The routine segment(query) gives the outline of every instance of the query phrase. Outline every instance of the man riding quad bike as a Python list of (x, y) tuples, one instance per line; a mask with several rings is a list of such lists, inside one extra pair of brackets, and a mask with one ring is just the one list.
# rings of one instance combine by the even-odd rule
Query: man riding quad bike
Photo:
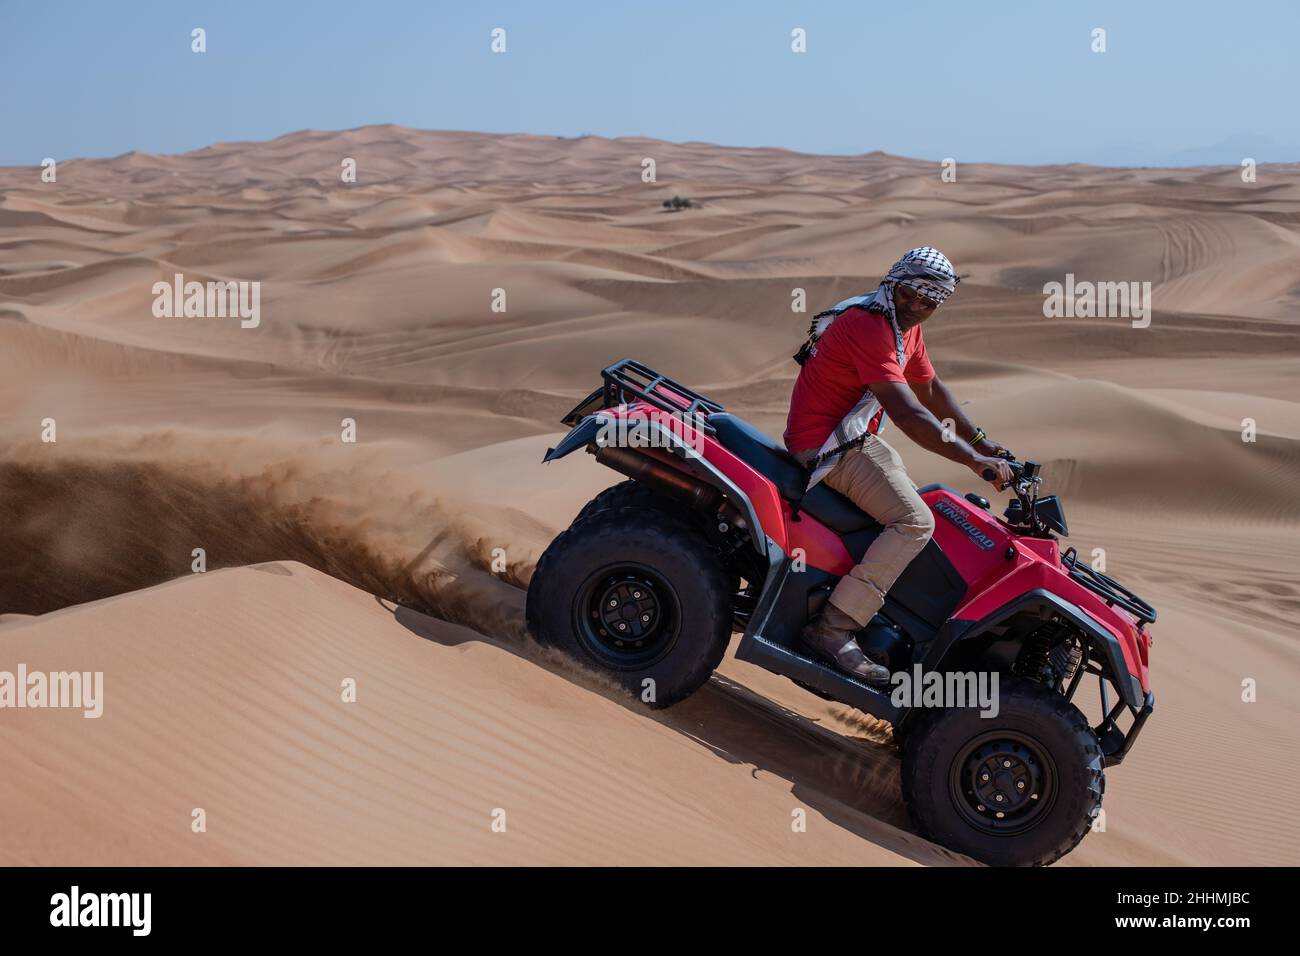
[(802, 631), (802, 640), (815, 655), (871, 683), (889, 683), (890, 671), (859, 648), (853, 636), (879, 612), (891, 584), (931, 538), (935, 523), (934, 515), (917, 493), (897, 452), (879, 436), (887, 416), (921, 447), (966, 465), (982, 476), (987, 470), (1000, 489), (1013, 477), (1009, 465), (996, 455), (1003, 450), (968, 420), (929, 362), (921, 327), (960, 282), (949, 260), (932, 246), (910, 250), (895, 264), (873, 294), (851, 298), (815, 316), (806, 342), (794, 359), (802, 366), (792, 397), (784, 444), (810, 472), (809, 487), (823, 481), (878, 521), (883, 528), (852, 570), (841, 579), (819, 617)]
[[(1040, 496), (1039, 466), (995, 447), (966, 420), (941, 384), (918, 392), (918, 408), (945, 413), (957, 435), (933, 448), (1015, 494), (1002, 516), (993, 515), (987, 498), (938, 485), (912, 487), (896, 454), (876, 436), (889, 388), (934, 383), (916, 323), (902, 328), (915, 314), (894, 285), (885, 312), (870, 311), (871, 295), (819, 315), (803, 351), (804, 375), (826, 357), (836, 327), (854, 333), (856, 322), (888, 322), (900, 376), (871, 379), (852, 406), (820, 439), (792, 413), (788, 432), (801, 458), (697, 392), (628, 358), (602, 370), (602, 384), (562, 419), (572, 429), (543, 459), (553, 462), (581, 448), (628, 478), (591, 500), (541, 556), (529, 586), (526, 617), (536, 639), (611, 677), (650, 707), (668, 707), (701, 687), (721, 661), (733, 632), (743, 632), (736, 656), (891, 723), (902, 752), (902, 793), (918, 832), (952, 849), (1000, 865), (1047, 865), (1071, 850), (1091, 828), (1101, 805), (1105, 767), (1122, 762), (1154, 707), (1147, 667), (1155, 609), (1057, 543), (1069, 531), (1057, 496)], [(906, 692), (910, 683), (967, 688), (979, 678), (995, 688), (993, 701)], [(1072, 702), (1086, 675), (1097, 677), (1102, 718), (1095, 727)], [(864, 356), (853, 366), (879, 374)]]

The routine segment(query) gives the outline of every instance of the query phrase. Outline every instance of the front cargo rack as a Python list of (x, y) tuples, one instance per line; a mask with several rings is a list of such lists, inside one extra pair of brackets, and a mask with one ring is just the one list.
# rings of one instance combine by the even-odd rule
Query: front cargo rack
[(1146, 623), (1155, 623), (1157, 613), (1153, 607), (1130, 590), (1078, 558), (1076, 549), (1072, 546), (1061, 557), (1062, 566), (1066, 568), (1071, 578), (1086, 588), (1102, 597), (1110, 605), (1119, 607)]

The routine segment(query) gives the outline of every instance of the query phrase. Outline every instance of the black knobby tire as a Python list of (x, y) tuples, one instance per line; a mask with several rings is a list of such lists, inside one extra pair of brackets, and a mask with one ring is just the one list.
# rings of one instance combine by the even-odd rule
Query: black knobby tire
[[(603, 490), (584, 506), (574, 520), (579, 520), (599, 511), (623, 507), (640, 508), (666, 515), (697, 528), (702, 521), (707, 519), (684, 502), (636, 480), (628, 479)], [(734, 594), (740, 590), (741, 575), (733, 571), (729, 572), (731, 593)]]
[(689, 508), (681, 502), (639, 481), (628, 479), (603, 490), (584, 506), (574, 520), (585, 518), (597, 512), (622, 507), (635, 507), (658, 511), (680, 517), (690, 514)]
[[(1040, 684), (1000, 674), (999, 715), (981, 719), (978, 707), (927, 712), (919, 717), (904, 740), (901, 779), (903, 795), (915, 827), (926, 838), (994, 866), (1041, 866), (1053, 863), (1072, 850), (1090, 830), (1101, 805), (1104, 788), (1104, 762), (1099, 743), (1085, 716), (1059, 694)], [(996, 819), (997, 796), (1014, 801), (1034, 796), (1012, 788), (1023, 779), (1044, 803), (1006, 804), (1005, 820)], [(1003, 778), (1011, 784), (1004, 793), (996, 779), (981, 785), (990, 762), (997, 768), (1012, 765)]]
[[(596, 511), (578, 520), (551, 543), (538, 562), (526, 596), (529, 629), (540, 643), (557, 648), (577, 661), (617, 681), (648, 706), (661, 709), (681, 700), (703, 685), (722, 659), (731, 635), (732, 611), (728, 579), (701, 533), (667, 513), (649, 516), (643, 508), (621, 507)], [(643, 631), (620, 636), (612, 629), (625, 621)]]

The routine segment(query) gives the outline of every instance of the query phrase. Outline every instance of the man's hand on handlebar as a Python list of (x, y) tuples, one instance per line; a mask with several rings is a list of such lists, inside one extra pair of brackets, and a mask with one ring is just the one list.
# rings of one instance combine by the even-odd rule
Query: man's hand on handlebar
[(978, 454), (993, 457), (1006, 457), (1011, 454), (1007, 449), (987, 436), (986, 436), (972, 446)]
[(992, 482), (1000, 492), (1011, 484), (1014, 479), (1014, 472), (1008, 460), (1004, 458), (978, 455), (970, 465), (972, 471), (985, 480)]

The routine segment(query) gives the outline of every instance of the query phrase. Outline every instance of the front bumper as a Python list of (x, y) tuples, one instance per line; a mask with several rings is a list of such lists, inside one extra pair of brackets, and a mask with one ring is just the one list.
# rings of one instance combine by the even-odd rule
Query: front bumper
[[(1135, 709), (1121, 702), (1116, 704), (1098, 727), (1094, 729), (1100, 742), (1105, 766), (1113, 766), (1121, 763), (1129, 752), (1154, 708), (1154, 692), (1147, 692), (1141, 709)], [(1125, 708), (1134, 714), (1134, 721), (1127, 732), (1122, 731), (1115, 720)]]

